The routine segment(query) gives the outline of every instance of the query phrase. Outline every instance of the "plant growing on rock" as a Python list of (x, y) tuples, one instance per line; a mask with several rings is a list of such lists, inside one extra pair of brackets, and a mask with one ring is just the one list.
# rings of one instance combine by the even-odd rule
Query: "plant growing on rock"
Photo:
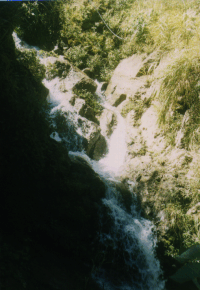
[(69, 72), (71, 67), (70, 64), (66, 63), (62, 63), (62, 62), (57, 61), (53, 64), (49, 64), (47, 67), (47, 77), (50, 81), (51, 80), (56, 77), (62, 78), (66, 78)]
[(100, 115), (102, 113), (103, 109), (103, 108), (100, 104), (97, 99), (98, 97), (94, 94), (86, 90), (82, 89), (76, 89), (75, 92), (78, 96), (79, 97), (85, 100), (86, 104), (91, 107), (94, 111), (95, 115)]
[(32, 45), (37, 45), (42, 48), (49, 50), (52, 50), (56, 43), (60, 35), (60, 32), (63, 26), (64, 22), (63, 6), (63, 2), (61, 1), (39, 3), (37, 0), (33, 2), (29, 2), (21, 4), (20, 15), (20, 20), (19, 25), (17, 29), (17, 32), (20, 37), (27, 42)]
[(16, 52), (17, 60), (29, 70), (32, 74), (38, 81), (42, 81), (43, 78), (44, 80), (45, 74), (45, 69), (44, 65), (40, 64), (40, 63), (35, 50), (26, 50), (22, 51), (16, 50)]
[(183, 133), (182, 142), (182, 146), (185, 148), (189, 148), (191, 144), (199, 141), (199, 132), (198, 130), (200, 122), (199, 116), (200, 110), (200, 103), (199, 98), (200, 88), (199, 84), (200, 62), (200, 57), (196, 51), (184, 53), (170, 65), (164, 75), (158, 98), (159, 98), (161, 104), (159, 116), (159, 123), (163, 126), (166, 133), (171, 135), (171, 144), (175, 146), (177, 133), (180, 129)]

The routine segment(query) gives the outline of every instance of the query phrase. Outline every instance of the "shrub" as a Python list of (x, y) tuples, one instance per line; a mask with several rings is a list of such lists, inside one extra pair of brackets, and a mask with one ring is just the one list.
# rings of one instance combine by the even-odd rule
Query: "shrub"
[(60, 78), (66, 78), (70, 70), (70, 64), (62, 63), (58, 61), (57, 61), (53, 64), (49, 64), (47, 67), (47, 77), (50, 81), (51, 80), (56, 77), (58, 76)]
[(17, 60), (28, 69), (29, 69), (32, 74), (36, 79), (38, 81), (42, 81), (43, 78), (44, 80), (45, 74), (45, 69), (44, 65), (40, 64), (40, 63), (35, 50), (26, 50), (22, 51), (16, 50), (16, 52)]
[(39, 2), (35, 1), (33, 2), (23, 3), (21, 7), (20, 16), (20, 21), (19, 26), (17, 30), (19, 37), (26, 41), (28, 43), (32, 45), (37, 45), (43, 49), (52, 50), (56, 43), (60, 35), (60, 30), (62, 29), (64, 22), (63, 9), (63, 5), (62, 1), (48, 2)]
[(96, 115), (100, 115), (102, 112), (103, 108), (99, 103), (97, 99), (98, 97), (96, 95), (89, 92), (85, 90), (76, 90), (75, 92), (80, 98), (84, 99), (87, 105), (91, 107), (94, 111), (94, 112)]

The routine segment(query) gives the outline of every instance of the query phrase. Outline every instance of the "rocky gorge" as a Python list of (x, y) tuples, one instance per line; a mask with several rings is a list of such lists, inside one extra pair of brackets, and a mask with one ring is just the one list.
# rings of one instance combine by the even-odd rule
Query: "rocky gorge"
[[(163, 130), (159, 125), (159, 100), (157, 96), (160, 88), (160, 75), (165, 67), (168, 65), (168, 59), (160, 57), (159, 52), (155, 52), (150, 55), (134, 55), (120, 62), (113, 74), (111, 79), (104, 92), (105, 98), (110, 105), (116, 107), (116, 110), (125, 118), (126, 128), (126, 141), (127, 149), (125, 161), (121, 170), (120, 178), (121, 186), (127, 189), (130, 181), (134, 184), (133, 191), (140, 202), (143, 216), (151, 220), (156, 226), (158, 241), (158, 254), (161, 258), (162, 264), (167, 274), (165, 275), (172, 275), (176, 271), (171, 266), (171, 262), (177, 270), (179, 266), (176, 260), (162, 256), (169, 245), (167, 240), (175, 239), (172, 244), (179, 243), (179, 247), (186, 250), (185, 240), (181, 236), (185, 230), (186, 221), (188, 218), (190, 224), (198, 219), (198, 205), (192, 206), (186, 211), (179, 209), (177, 214), (175, 202), (180, 194), (182, 195), (181, 200), (184, 206), (184, 198), (187, 204), (189, 188), (191, 188), (191, 181), (197, 183), (198, 179), (195, 175), (195, 166), (198, 159), (198, 153), (194, 150), (186, 150), (182, 144), (182, 140), (184, 137), (184, 122), (181, 130), (177, 134), (175, 146), (170, 146)], [(117, 124), (117, 118), (116, 113), (108, 109), (104, 109), (99, 116), (94, 117), (99, 121), (95, 123), (100, 125), (99, 132), (101, 131), (104, 137), (102, 138), (109, 138)], [(171, 280), (169, 283), (170, 290), (176, 287)], [(196, 287), (189, 283), (185, 283), (184, 287)], [(106, 152), (102, 143), (100, 146), (102, 151)], [(75, 108), (77, 103), (73, 101)], [(85, 115), (86, 119), (92, 120)], [(95, 159), (94, 155), (89, 157)], [(72, 102), (70, 95), (69, 102)], [(179, 238), (173, 235), (179, 235)], [(176, 225), (176, 220), (179, 221)]]
[[(67, 58), (66, 49), (55, 49), (48, 53), (21, 41), (13, 31), (15, 25), (8, 28), (3, 21), (0, 26), (4, 32), (2, 51), (2, 65), (1, 76), (3, 99), (1, 117), (2, 152), (1, 159), (1, 183), (5, 189), (1, 198), (2, 227), (1, 232), (1, 277), (0, 286), (4, 289), (76, 289), (167, 289), (195, 289), (199, 287), (198, 272), (183, 279), (183, 274), (178, 275), (182, 262), (187, 272), (190, 265), (198, 263), (199, 191), (199, 156), (198, 147), (195, 142), (188, 145), (188, 139), (194, 140), (198, 132), (190, 133), (193, 105), (185, 101), (183, 97), (189, 86), (187, 82), (185, 91), (177, 81), (178, 99), (168, 108), (168, 99), (161, 100), (163, 85), (171, 85), (162, 73), (168, 73), (173, 55), (156, 50), (152, 53), (135, 53), (119, 62), (112, 74), (109, 82), (99, 83), (91, 69), (77, 67)], [(172, 117), (179, 125), (165, 125)], [(8, 9), (4, 17), (14, 16), (13, 11)], [(196, 244), (192, 254), (184, 251)], [(162, 105), (167, 107), (167, 113), (162, 110)], [(198, 81), (195, 85), (198, 92)]]

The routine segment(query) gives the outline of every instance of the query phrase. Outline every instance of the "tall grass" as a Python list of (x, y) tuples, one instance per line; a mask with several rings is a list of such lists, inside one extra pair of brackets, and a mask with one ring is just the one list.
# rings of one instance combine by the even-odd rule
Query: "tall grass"
[[(66, 53), (66, 58), (73, 62), (81, 68), (88, 67), (94, 72), (94, 76), (103, 80), (108, 80), (112, 71), (122, 59), (136, 53), (146, 52), (148, 54), (156, 49), (164, 53), (177, 49), (179, 50), (199, 47), (200, 32), (200, 19), (198, 16), (200, 9), (200, 2), (193, 0), (173, 0), (169, 2), (162, 0), (127, 0), (129, 1), (119, 0), (114, 1), (108, 0), (104, 0), (82, 1), (72, 0), (71, 3), (65, 3), (65, 10), (66, 22), (61, 34), (63, 39), (69, 48)], [(97, 10), (101, 13), (102, 17), (113, 32), (125, 40), (120, 40), (109, 31), (98, 14)]]
[[(155, 50), (159, 52), (159, 58), (170, 53), (171, 57), (168, 68), (164, 70), (161, 78), (162, 82), (161, 89), (159, 94), (160, 108), (159, 124), (163, 127), (169, 138), (170, 144), (175, 145), (177, 132), (181, 129), (184, 136), (182, 142), (182, 147), (189, 148), (198, 143), (200, 138), (198, 129), (200, 108), (199, 101), (199, 86), (198, 81), (200, 70), (200, 1), (194, 0), (173, 0), (169, 1), (159, 0), (130, 0), (126, 1), (122, 0), (104, 0), (82, 1), (72, 0), (71, 3), (65, 3), (65, 16), (66, 20), (65, 27), (61, 33), (63, 41), (67, 42), (67, 49), (64, 56), (81, 69), (89, 67), (94, 78), (101, 80), (109, 80), (113, 71), (118, 64), (120, 60), (136, 53), (144, 53), (149, 54)], [(101, 13), (102, 17), (113, 32), (123, 38), (123, 40), (117, 39), (107, 28), (98, 14), (97, 10)]]
[(182, 50), (180, 55), (173, 60), (163, 74), (162, 85), (159, 94), (160, 104), (161, 104), (159, 116), (159, 121), (160, 125), (163, 125), (165, 132), (170, 135), (172, 145), (175, 145), (175, 139), (178, 131), (182, 130), (183, 135), (182, 146), (188, 149), (193, 145), (199, 141), (199, 137), (200, 113), (200, 102), (199, 98), (200, 92), (200, 84), (199, 80), (200, 74), (200, 53), (194, 49), (192, 50)]

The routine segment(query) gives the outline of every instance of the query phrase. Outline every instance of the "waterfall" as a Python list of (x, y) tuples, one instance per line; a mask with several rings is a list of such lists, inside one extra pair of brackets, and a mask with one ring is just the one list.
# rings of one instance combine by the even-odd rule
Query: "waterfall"
[[(100, 165), (102, 165), (103, 170), (112, 172), (116, 175), (118, 175), (120, 170), (124, 163), (125, 159), (126, 151), (127, 151), (125, 139), (125, 131), (126, 133), (125, 126), (125, 122), (119, 112), (116, 113), (117, 117), (117, 126), (108, 142), (109, 146), (109, 151), (106, 157), (100, 160)], [(109, 106), (105, 106), (106, 108), (110, 108)]]
[[(79, 116), (73, 106), (71, 106), (62, 93), (58, 92), (55, 85), (57, 80), (56, 78), (51, 81), (44, 80), (43, 82), (50, 91), (49, 99), (52, 106), (51, 115), (55, 114), (57, 110), (62, 110), (67, 116), (69, 132), (69, 136), (60, 137), (56, 132), (52, 138), (59, 142), (64, 140), (69, 143), (68, 148), (70, 150), (69, 155), (71, 159), (79, 156), (85, 160), (101, 178), (104, 182), (106, 187), (106, 195), (102, 202), (103, 206), (103, 210), (100, 216), (101, 231), (97, 235), (97, 240), (99, 255), (100, 257), (93, 268), (92, 277), (99, 285), (102, 290), (163, 290), (165, 286), (165, 282), (161, 279), (162, 273), (159, 262), (155, 256), (155, 252), (156, 238), (154, 232), (154, 227), (151, 222), (141, 217), (140, 213), (137, 209), (137, 202), (131, 180), (129, 188), (132, 196), (132, 203), (128, 211), (121, 201), (121, 194), (117, 187), (120, 184), (118, 180), (126, 157), (125, 126), (124, 120), (116, 108), (110, 106), (105, 100), (105, 96), (101, 94), (100, 85), (98, 82), (97, 93), (101, 102), (105, 108), (115, 112), (117, 116), (117, 125), (110, 138), (107, 139), (108, 145), (108, 154), (99, 161), (92, 160), (83, 152), (80, 141), (77, 136), (82, 136), (77, 124)], [(21, 44), (19, 39), (15, 33), (13, 35), (17, 49), (27, 48), (36, 50), (41, 62), (45, 63), (37, 47), (31, 47), (25, 44)], [(80, 134), (76, 135), (78, 129)]]

